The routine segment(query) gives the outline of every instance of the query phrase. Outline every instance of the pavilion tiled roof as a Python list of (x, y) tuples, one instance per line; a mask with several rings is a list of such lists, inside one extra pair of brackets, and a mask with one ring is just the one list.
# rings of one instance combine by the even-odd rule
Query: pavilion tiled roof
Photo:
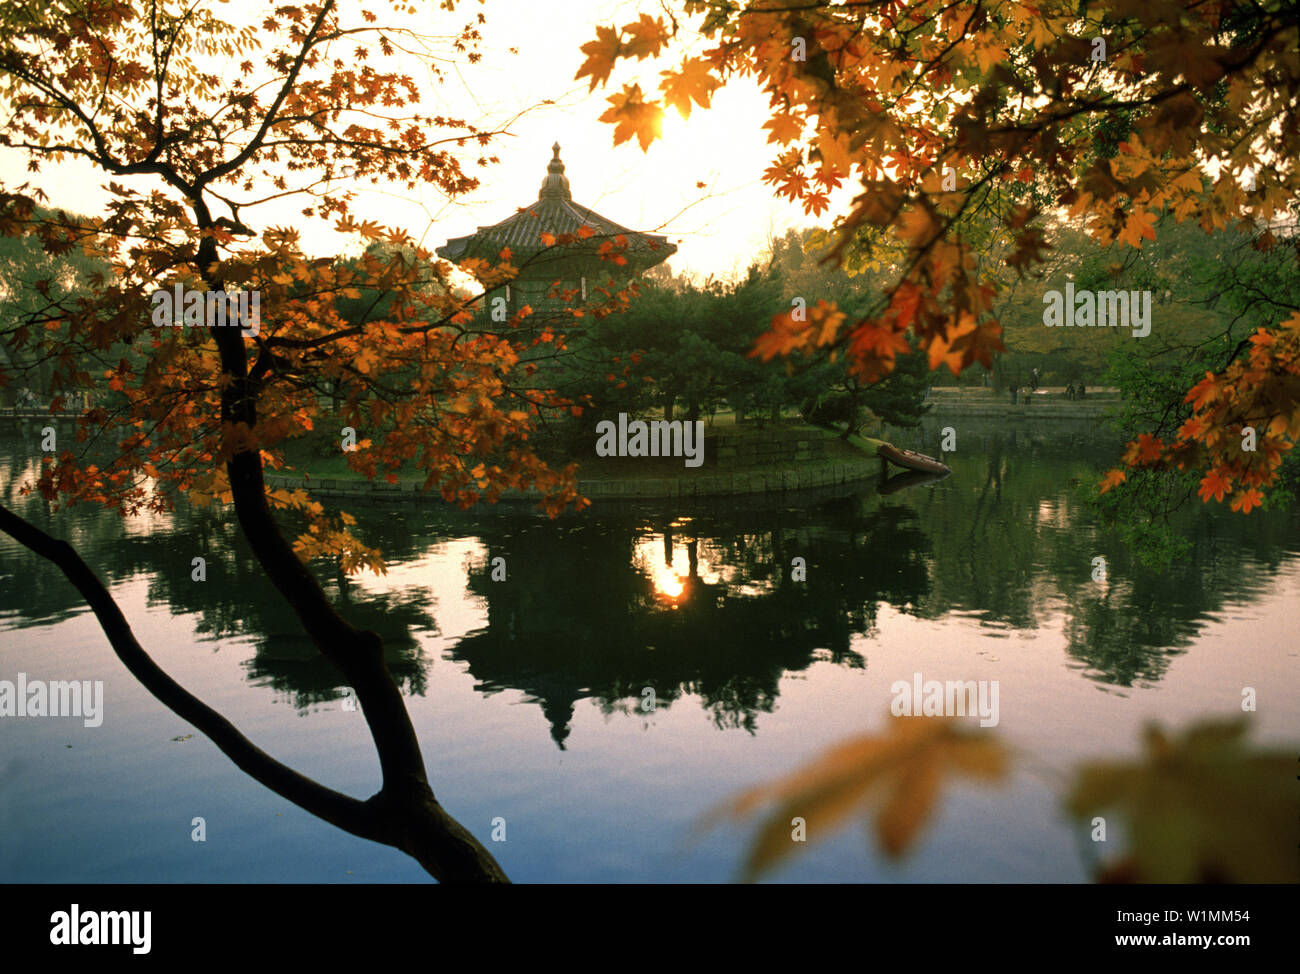
[(497, 224), (479, 227), (476, 233), (451, 239), (435, 250), (438, 256), (455, 262), (472, 256), (495, 261), (502, 248), (510, 248), (515, 266), (526, 265), (528, 258), (548, 249), (541, 239), (543, 232), (558, 237), (565, 234), (576, 235), (581, 227), (587, 226), (594, 232), (593, 236), (554, 248), (554, 258), (586, 253), (595, 254), (602, 243), (621, 235), (627, 240), (627, 247), (619, 252), (627, 258), (630, 270), (642, 271), (661, 262), (677, 251), (676, 245), (668, 242), (665, 236), (634, 231), (572, 201), (563, 162), (559, 158), (560, 147), (557, 143), (537, 200)]

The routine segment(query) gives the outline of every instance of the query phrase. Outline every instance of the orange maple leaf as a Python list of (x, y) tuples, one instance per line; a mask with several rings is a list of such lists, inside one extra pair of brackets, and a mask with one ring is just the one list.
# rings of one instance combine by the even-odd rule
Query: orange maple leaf
[(683, 62), (679, 71), (662, 71), (663, 80), (660, 85), (666, 104), (676, 108), (683, 118), (689, 117), (693, 101), (704, 109), (709, 106), (712, 93), (721, 85), (721, 81), (713, 75), (708, 62), (698, 58), (688, 58)]
[(1153, 463), (1161, 458), (1164, 443), (1158, 438), (1144, 433), (1139, 435), (1136, 448), (1137, 462), (1141, 464)]
[(1260, 491), (1254, 488), (1236, 494), (1231, 505), (1231, 510), (1247, 514), (1254, 508), (1262, 505), (1264, 498)]
[(897, 330), (889, 324), (869, 321), (860, 324), (853, 334), (850, 353), (856, 356), (871, 356), (883, 361), (892, 362), (897, 354), (910, 351), (905, 330)]
[(801, 136), (804, 126), (803, 120), (787, 113), (777, 113), (762, 126), (772, 131), (767, 141), (787, 144)]
[(910, 246), (918, 249), (929, 243), (937, 233), (937, 224), (932, 213), (925, 208), (920, 206), (910, 208), (904, 213), (898, 225), (898, 236)]
[(749, 353), (749, 357), (757, 357), (765, 362), (779, 356), (785, 356), (806, 344), (809, 338), (809, 334), (806, 323), (793, 321), (789, 312), (773, 316), (771, 329), (757, 338), (753, 348)]
[(1099, 492), (1103, 494), (1125, 482), (1128, 477), (1124, 471), (1117, 469), (1113, 469), (1108, 471), (1099, 485)]
[(641, 13), (638, 21), (624, 25), (623, 31), (631, 36), (624, 46), (626, 54), (640, 59), (656, 56), (668, 40), (668, 32), (661, 18), (653, 19), (647, 14)]
[(969, 313), (961, 312), (957, 324), (932, 336), (927, 348), (931, 371), (945, 363), (955, 375), (960, 374), (965, 358), (965, 352), (952, 349), (959, 343), (968, 344), (969, 340), (961, 342), (966, 336), (976, 331), (974, 319)]
[(1198, 416), (1193, 416), (1186, 421), (1179, 429), (1179, 436), (1185, 439), (1200, 439), (1209, 428), (1209, 423), (1204, 417)]
[(596, 26), (596, 39), (581, 46), (581, 51), (589, 56), (575, 76), (575, 81), (590, 74), (591, 79), (589, 91), (593, 91), (596, 86), (608, 80), (615, 61), (621, 50), (621, 45), (618, 33), (613, 27)]
[(1199, 495), (1203, 501), (1207, 503), (1212, 495), (1216, 501), (1221, 502), (1224, 496), (1231, 488), (1231, 479), (1222, 468), (1214, 468), (1202, 480)]
[(823, 193), (811, 193), (805, 197), (803, 205), (805, 213), (818, 216), (829, 207), (829, 197)]
[(1219, 395), (1216, 378), (1212, 373), (1206, 372), (1205, 378), (1190, 389), (1186, 395), (1184, 401), (1192, 403), (1195, 410), (1199, 412), (1214, 401)]
[(891, 308), (894, 312), (898, 329), (907, 329), (913, 322), (921, 300), (921, 291), (917, 285), (909, 281), (898, 286), (891, 301)]
[(997, 352), (1005, 352), (1006, 348), (1001, 338), (1003, 330), (999, 322), (991, 320), (980, 324), (976, 329), (972, 339), (968, 361), (978, 361), (988, 369), (993, 369), (993, 354)]
[(1119, 240), (1140, 250), (1142, 238), (1155, 239), (1155, 229), (1156, 215), (1142, 208), (1130, 214), (1126, 221), (1124, 229), (1118, 236)]
[(615, 123), (614, 142), (616, 146), (635, 136), (643, 151), (647, 150), (650, 143), (661, 134), (663, 110), (656, 102), (645, 102), (639, 83), (624, 87), (623, 92), (608, 96), (612, 107), (598, 118), (603, 122)]

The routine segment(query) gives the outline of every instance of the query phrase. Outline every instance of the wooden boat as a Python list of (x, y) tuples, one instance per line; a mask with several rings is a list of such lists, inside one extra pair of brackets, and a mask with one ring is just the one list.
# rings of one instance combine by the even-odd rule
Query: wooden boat
[(879, 484), (877, 492), (882, 495), (889, 495), (910, 488), (939, 482), (951, 474), (945, 473), (935, 473), (920, 471), (909, 471), (896, 474)]
[(935, 474), (950, 474), (951, 470), (948, 466), (933, 458), (910, 450), (904, 450), (887, 443), (880, 443), (877, 448), (877, 454), (883, 458), (905, 469)]

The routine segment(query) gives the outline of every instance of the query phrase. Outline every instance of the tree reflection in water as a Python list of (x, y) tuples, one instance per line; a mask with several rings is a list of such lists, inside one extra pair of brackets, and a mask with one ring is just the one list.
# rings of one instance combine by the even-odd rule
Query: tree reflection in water
[[(1295, 513), (1262, 511), (1245, 518), (1195, 506), (1183, 513), (1179, 526), (1193, 544), (1191, 557), (1159, 572), (1137, 566), (1118, 543), (1095, 531), (1083, 497), (1115, 454), (1112, 442), (1077, 429), (1019, 432), (965, 425), (952, 476), (936, 483), (870, 485), (858, 494), (820, 501), (800, 494), (768, 509), (725, 500), (707, 508), (596, 508), (554, 521), (503, 507), (460, 513), (429, 502), (399, 508), (347, 503), (363, 535), (396, 567), (446, 558), (447, 541), (471, 539), (480, 553), (468, 567), (467, 589), (482, 601), (487, 624), (456, 641), (447, 654), (467, 668), (483, 694), (520, 690), (545, 713), (553, 740), (564, 748), (578, 700), (592, 699), (607, 713), (636, 711), (648, 686), (662, 708), (696, 696), (718, 728), (756, 729), (758, 716), (773, 711), (782, 676), (821, 662), (865, 668), (880, 606), (932, 620), (957, 611), (995, 629), (1037, 630), (1058, 614), (1076, 670), (1107, 688), (1157, 682), (1211, 616), (1225, 606), (1251, 601), (1298, 548)], [(83, 549), (110, 585), (143, 575), (152, 601), (196, 618), (199, 631), (216, 642), (244, 639), (253, 645), (247, 678), (274, 687), (301, 710), (343, 697), (341, 677), (307, 646), (291, 613), (267, 590), (227, 511), (183, 508), (149, 526), (126, 525), (110, 514), (77, 508), (44, 515), (54, 531)], [(405, 693), (423, 695), (430, 663), (425, 637), (438, 632), (438, 591), (420, 584), (380, 586), (335, 575), (328, 588), (349, 619), (384, 636), (389, 667)], [(33, 555), (10, 551), (0, 610), (33, 623), (56, 621), (82, 609), (70, 587), (38, 584)], [(200, 550), (208, 560), (208, 582), (190, 581), (190, 559)], [(940, 423), (928, 424), (911, 444), (934, 450)], [(1100, 554), (1109, 562), (1106, 585), (1091, 581), (1091, 559)], [(494, 557), (506, 559), (507, 580), (492, 581), (490, 567)], [(806, 562), (807, 581), (792, 580), (792, 559)], [(13, 458), (2, 473), (10, 486), (21, 472)], [(43, 501), (9, 497), (33, 514)]]

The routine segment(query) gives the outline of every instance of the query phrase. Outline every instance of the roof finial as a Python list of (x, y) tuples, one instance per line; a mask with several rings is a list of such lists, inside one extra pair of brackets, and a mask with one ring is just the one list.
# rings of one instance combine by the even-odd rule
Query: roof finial
[(571, 199), (568, 178), (564, 175), (565, 167), (560, 158), (560, 146), (557, 141), (553, 146), (553, 157), (547, 168), (547, 175), (542, 184), (538, 198), (561, 198), (567, 200)]

